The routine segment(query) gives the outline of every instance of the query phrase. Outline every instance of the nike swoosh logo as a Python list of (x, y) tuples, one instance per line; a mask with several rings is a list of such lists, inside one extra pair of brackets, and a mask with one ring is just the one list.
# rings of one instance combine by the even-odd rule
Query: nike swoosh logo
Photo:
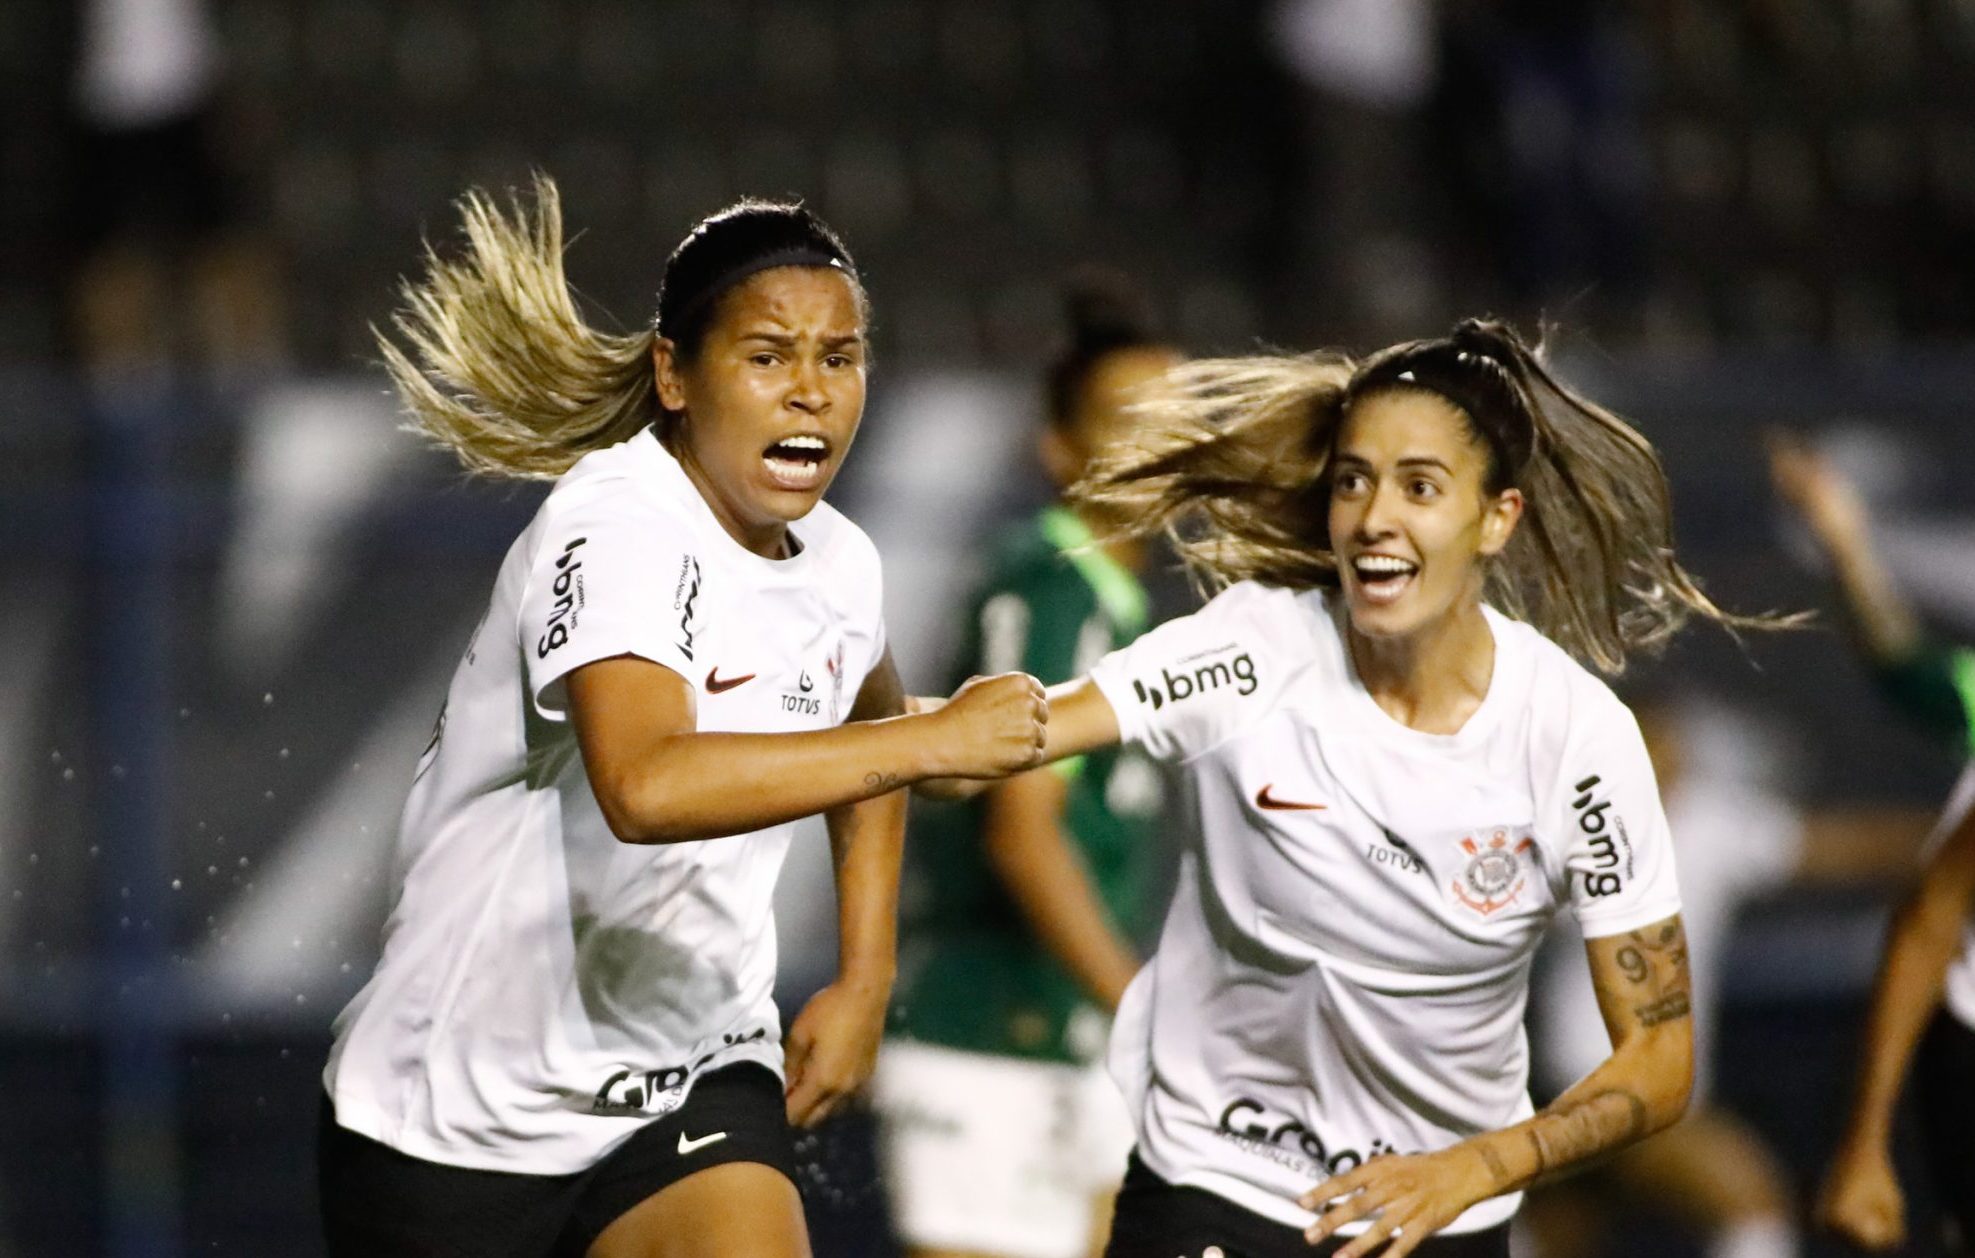
[(678, 1155), (686, 1155), (708, 1145), (725, 1139), (729, 1133), (723, 1131), (714, 1133), (695, 1139), (689, 1139), (682, 1130), (678, 1139), (677, 1151)]
[(705, 688), (709, 694), (718, 694), (734, 688), (754, 679), (757, 674), (749, 674), (723, 679), (717, 677), (717, 667), (710, 669), (705, 681)]
[(1267, 784), (1255, 795), (1255, 802), (1262, 810), (1288, 811), (1324, 810), (1327, 806), (1323, 804), (1292, 801), (1276, 798), (1273, 794), (1273, 784)]

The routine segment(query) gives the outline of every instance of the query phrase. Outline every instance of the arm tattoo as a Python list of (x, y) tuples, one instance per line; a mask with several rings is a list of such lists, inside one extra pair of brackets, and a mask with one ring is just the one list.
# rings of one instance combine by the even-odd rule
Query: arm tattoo
[(1475, 1148), (1493, 1176), (1498, 1187), (1506, 1187), (1511, 1181), (1511, 1174), (1497, 1153), (1484, 1142), (1476, 1142)]
[(1691, 1012), (1689, 995), (1683, 991), (1675, 991), (1634, 1009), (1634, 1013), (1639, 1019), (1642, 1026), (1653, 1027), (1688, 1016)]
[(876, 771), (865, 774), (864, 783), (867, 788), (880, 793), (887, 792), (898, 787), (901, 782), (901, 776), (896, 773), (881, 773)]
[(1630, 943), (1620, 948), (1614, 958), (1628, 980), (1636, 985), (1645, 983), (1655, 975), (1656, 961), (1663, 960), (1670, 964), (1672, 973), (1669, 977), (1678, 979), (1683, 988), (1686, 984), (1688, 968), (1688, 951), (1683, 929), (1678, 922), (1670, 922), (1651, 932), (1633, 931), (1628, 936)]
[(1608, 1088), (1546, 1112), (1547, 1120), (1529, 1129), (1543, 1171), (1558, 1170), (1631, 1143), (1649, 1130), (1649, 1113), (1645, 1102), (1631, 1091), (1623, 1088)]
[(1636, 985), (1644, 982), (1649, 976), (1649, 967), (1637, 947), (1628, 945), (1620, 949), (1615, 956), (1615, 960), (1628, 980)]

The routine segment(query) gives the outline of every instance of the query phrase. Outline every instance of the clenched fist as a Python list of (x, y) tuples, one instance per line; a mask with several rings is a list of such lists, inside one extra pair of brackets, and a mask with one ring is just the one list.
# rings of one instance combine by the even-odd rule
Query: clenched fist
[(963, 684), (945, 704), (925, 717), (937, 741), (936, 752), (945, 765), (939, 776), (989, 780), (1021, 772), (1041, 764), (1048, 710), (1043, 686), (1033, 677), (1019, 672), (988, 677), (975, 677)]

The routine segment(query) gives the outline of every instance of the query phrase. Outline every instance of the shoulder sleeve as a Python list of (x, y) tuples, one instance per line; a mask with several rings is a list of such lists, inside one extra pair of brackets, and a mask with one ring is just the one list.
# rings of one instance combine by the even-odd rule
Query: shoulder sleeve
[(615, 656), (637, 655), (691, 679), (695, 599), (701, 577), (698, 560), (689, 547), (687, 527), (622, 480), (581, 486), (545, 502), (543, 519), (520, 603), (519, 636), (530, 692), (538, 711), (548, 720), (563, 720), (566, 702), (562, 680), (579, 666)]
[(1671, 836), (1644, 740), (1630, 711), (1599, 682), (1587, 675), (1571, 689), (1569, 726), (1544, 816), (1547, 830), (1563, 854), (1563, 875), (1568, 881), (1568, 897), (1587, 939), (1619, 934), (1671, 916), (1681, 909)]
[(1177, 762), (1205, 752), (1266, 713), (1280, 689), (1282, 668), (1267, 633), (1268, 591), (1244, 585), (1229, 588), (1195, 614), (1169, 621), (1101, 659), (1089, 673), (1116, 713), (1123, 742), (1137, 743), (1156, 758)]

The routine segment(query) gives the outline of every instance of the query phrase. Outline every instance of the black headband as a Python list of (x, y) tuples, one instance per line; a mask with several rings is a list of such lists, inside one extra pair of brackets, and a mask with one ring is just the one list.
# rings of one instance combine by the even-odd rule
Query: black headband
[(785, 267), (810, 267), (835, 269), (854, 280), (854, 275), (844, 260), (820, 248), (804, 245), (776, 251), (737, 265), (722, 273), (677, 312), (661, 319), (658, 331), (661, 336), (675, 337), (722, 295), (754, 275), (769, 270)]
[[(1532, 451), (1512, 449), (1486, 419), (1499, 411), (1489, 403), (1503, 400), (1487, 396), (1497, 388), (1514, 388), (1513, 377), (1495, 356), (1471, 350), (1442, 346), (1421, 354), (1409, 355), (1378, 368), (1352, 389), (1355, 394), (1381, 387), (1400, 386), (1418, 389), (1437, 395), (1467, 415), (1474, 430), (1493, 451), (1502, 470), (1512, 481), (1520, 476)], [(1488, 367), (1495, 369), (1486, 385), (1476, 377)]]

